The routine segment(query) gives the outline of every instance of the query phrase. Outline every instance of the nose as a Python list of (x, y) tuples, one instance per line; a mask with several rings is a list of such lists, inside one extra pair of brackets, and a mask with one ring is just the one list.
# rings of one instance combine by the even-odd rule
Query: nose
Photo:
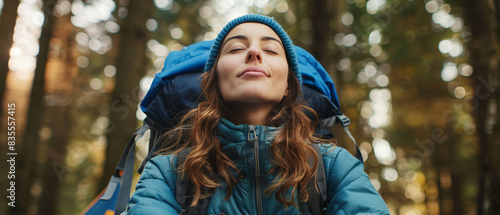
[(253, 62), (251, 61), (256, 61), (260, 63), (262, 62), (262, 55), (260, 51), (256, 48), (254, 47), (250, 47), (252, 48), (249, 48), (246, 58), (246, 63)]

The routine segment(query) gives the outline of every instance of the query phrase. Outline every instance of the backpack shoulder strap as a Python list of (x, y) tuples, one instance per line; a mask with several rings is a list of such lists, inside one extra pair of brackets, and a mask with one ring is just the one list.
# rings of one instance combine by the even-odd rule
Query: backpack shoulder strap
[[(183, 209), (188, 208), (186, 207), (190, 204), (187, 202), (188, 197), (188, 193), (187, 189), (188, 189), (189, 178), (184, 176), (183, 172), (177, 170), (176, 173), (176, 179), (177, 177), (176, 184), (176, 199)], [(184, 149), (178, 154), (177, 168), (182, 165), (185, 161), (191, 150), (191, 148), (189, 147)]]
[(351, 122), (349, 118), (342, 113), (335, 116), (335, 119), (339, 120), (340, 123), (344, 129), (344, 130), (349, 137), (353, 142), (355, 146), (356, 152), (355, 157), (363, 164), (364, 164), (364, 160), (360, 150), (357, 143), (355, 139), (349, 130), (348, 126)]
[(327, 203), (326, 205), (327, 196), (327, 192), (326, 175), (323, 162), (321, 150), (318, 144), (310, 144), (316, 152), (318, 156), (318, 166), (317, 170), (316, 183), (318, 187), (319, 193), (318, 192), (315, 185), (313, 180), (309, 181), (306, 187), (306, 189), (309, 195), (309, 198), (306, 204), (307, 204), (309, 211), (312, 215), (321, 215), (325, 214)]
[[(184, 173), (178, 170), (176, 173), (177, 182), (176, 180), (176, 200), (180, 205), (182, 209), (180, 215), (192, 215), (205, 214), (206, 210), (208, 206), (208, 198), (201, 199), (199, 203), (195, 207), (191, 207), (192, 197), (194, 192), (190, 188), (193, 186), (190, 186), (190, 181), (188, 177), (184, 175)], [(177, 164), (177, 168), (185, 162), (187, 157), (190, 153), (192, 149), (191, 147), (187, 147), (179, 152), (178, 157)]]
[[(143, 126), (137, 129), (133, 135), (130, 139), (127, 145), (115, 170), (115, 175), (111, 179), (106, 190), (106, 191), (101, 199), (106, 200), (110, 199), (117, 188), (119, 189), (118, 196), (116, 202), (115, 210), (115, 214), (120, 214), (125, 211), (128, 203), (132, 182), (134, 169), (135, 153), (135, 149), (136, 141), (142, 137), (146, 131), (150, 128), (148, 124), (144, 122)], [(120, 176), (119, 172), (123, 170), (123, 176)], [(117, 183), (120, 183), (120, 179), (121, 177), (121, 185), (117, 187)]]

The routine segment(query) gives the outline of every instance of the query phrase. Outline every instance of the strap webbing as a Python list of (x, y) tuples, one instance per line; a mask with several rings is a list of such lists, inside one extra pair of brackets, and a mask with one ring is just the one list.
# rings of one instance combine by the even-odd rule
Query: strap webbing
[(342, 126), (349, 137), (354, 143), (356, 151), (356, 153), (355, 157), (363, 163), (364, 162), (363, 158), (356, 141), (355, 140), (348, 128), (348, 126), (351, 122), (349, 118), (342, 113), (341, 113), (329, 118), (321, 120), (320, 125), (325, 128), (327, 128), (333, 126), (338, 123)]
[[(208, 198), (202, 198), (199, 202), (195, 207), (191, 207), (192, 197), (193, 193), (191, 189), (193, 187), (189, 185), (190, 181), (189, 178), (179, 171), (177, 171), (176, 192), (176, 199), (182, 208), (181, 215), (192, 215), (205, 214), (209, 202)], [(185, 162), (187, 157), (191, 151), (191, 147), (187, 147), (179, 152), (178, 157), (177, 164), (177, 168)]]
[(363, 157), (359, 148), (356, 141), (349, 130), (348, 126), (346, 126), (342, 128), (344, 128), (344, 130), (353, 142), (354, 142), (356, 150), (356, 154), (355, 157), (360, 161), (361, 161), (362, 164), (364, 161)]
[[(318, 165), (317, 172), (316, 181), (310, 180), (306, 186), (306, 189), (309, 195), (309, 199), (306, 203), (309, 211), (312, 215), (323, 215), (327, 197), (326, 194), (326, 176), (323, 162), (322, 155), (320, 148), (318, 144), (310, 144), (316, 152), (318, 156)], [(318, 187), (319, 193), (318, 192), (315, 185), (319, 186)]]
[(313, 148), (314, 148), (317, 154), (319, 159), (318, 160), (317, 179), (317, 182), (318, 188), (320, 192), (322, 201), (325, 202), (326, 202), (327, 198), (327, 188), (326, 173), (323, 161), (323, 158), (321, 150), (319, 146), (320, 145), (315, 144)]
[(107, 186), (106, 190), (103, 195), (102, 195), (100, 199), (103, 200), (107, 200), (111, 199), (116, 189), (119, 185), (121, 180), (121, 178), (113, 175), (110, 180)]
[(355, 157), (363, 163), (364, 163), (364, 160), (361, 153), (357, 143), (353, 136), (349, 130), (348, 125), (350, 124), (350, 120), (348, 117), (341, 113), (341, 114), (335, 116), (335, 118), (336, 120), (332, 120), (334, 121), (334, 124), (337, 119), (338, 121), (342, 126), (349, 137), (353, 142), (355, 146), (356, 152), (356, 153)]
[[(134, 134), (130, 139), (124, 151), (117, 167), (116, 166), (116, 171), (124, 170), (122, 178), (120, 190), (118, 196), (117, 202), (115, 208), (115, 214), (120, 214), (125, 210), (129, 200), (130, 193), (134, 170), (135, 150), (136, 141), (141, 138), (144, 134), (149, 128), (149, 126), (145, 121), (143, 125), (137, 129)], [(109, 191), (107, 189), (106, 193)]]
[[(176, 190), (176, 199), (183, 209), (187, 208), (188, 205), (187, 201), (188, 195), (188, 188), (189, 178), (179, 171), (177, 171)], [(187, 147), (179, 152), (178, 157), (177, 163), (177, 167), (178, 167), (184, 163), (187, 157), (191, 151), (191, 147)]]

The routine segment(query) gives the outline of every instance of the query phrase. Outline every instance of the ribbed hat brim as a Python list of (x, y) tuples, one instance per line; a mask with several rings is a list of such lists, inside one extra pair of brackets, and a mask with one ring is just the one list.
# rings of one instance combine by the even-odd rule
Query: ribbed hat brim
[(289, 66), (292, 70), (301, 84), (302, 82), (302, 77), (299, 69), (297, 57), (291, 40), (288, 35), (283, 29), (279, 23), (278, 23), (272, 18), (266, 16), (254, 14), (249, 14), (237, 18), (229, 22), (220, 32), (217, 37), (214, 41), (204, 68), (204, 71), (208, 71), (211, 70), (215, 63), (220, 48), (225, 38), (230, 31), (239, 24), (252, 22), (259, 23), (266, 25), (272, 29), (279, 37), (281, 40), (285, 50), (287, 59)]

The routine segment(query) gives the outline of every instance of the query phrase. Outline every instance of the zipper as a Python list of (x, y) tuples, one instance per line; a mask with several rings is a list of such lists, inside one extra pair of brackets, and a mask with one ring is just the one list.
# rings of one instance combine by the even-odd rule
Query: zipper
[(250, 125), (249, 127), (249, 131), (248, 140), (254, 142), (254, 151), (255, 159), (254, 157), (255, 163), (256, 191), (255, 196), (256, 194), (256, 207), (257, 213), (258, 215), (262, 215), (263, 214), (262, 207), (262, 203), (261, 178), (259, 162), (259, 143), (257, 133), (256, 135), (255, 125)]

